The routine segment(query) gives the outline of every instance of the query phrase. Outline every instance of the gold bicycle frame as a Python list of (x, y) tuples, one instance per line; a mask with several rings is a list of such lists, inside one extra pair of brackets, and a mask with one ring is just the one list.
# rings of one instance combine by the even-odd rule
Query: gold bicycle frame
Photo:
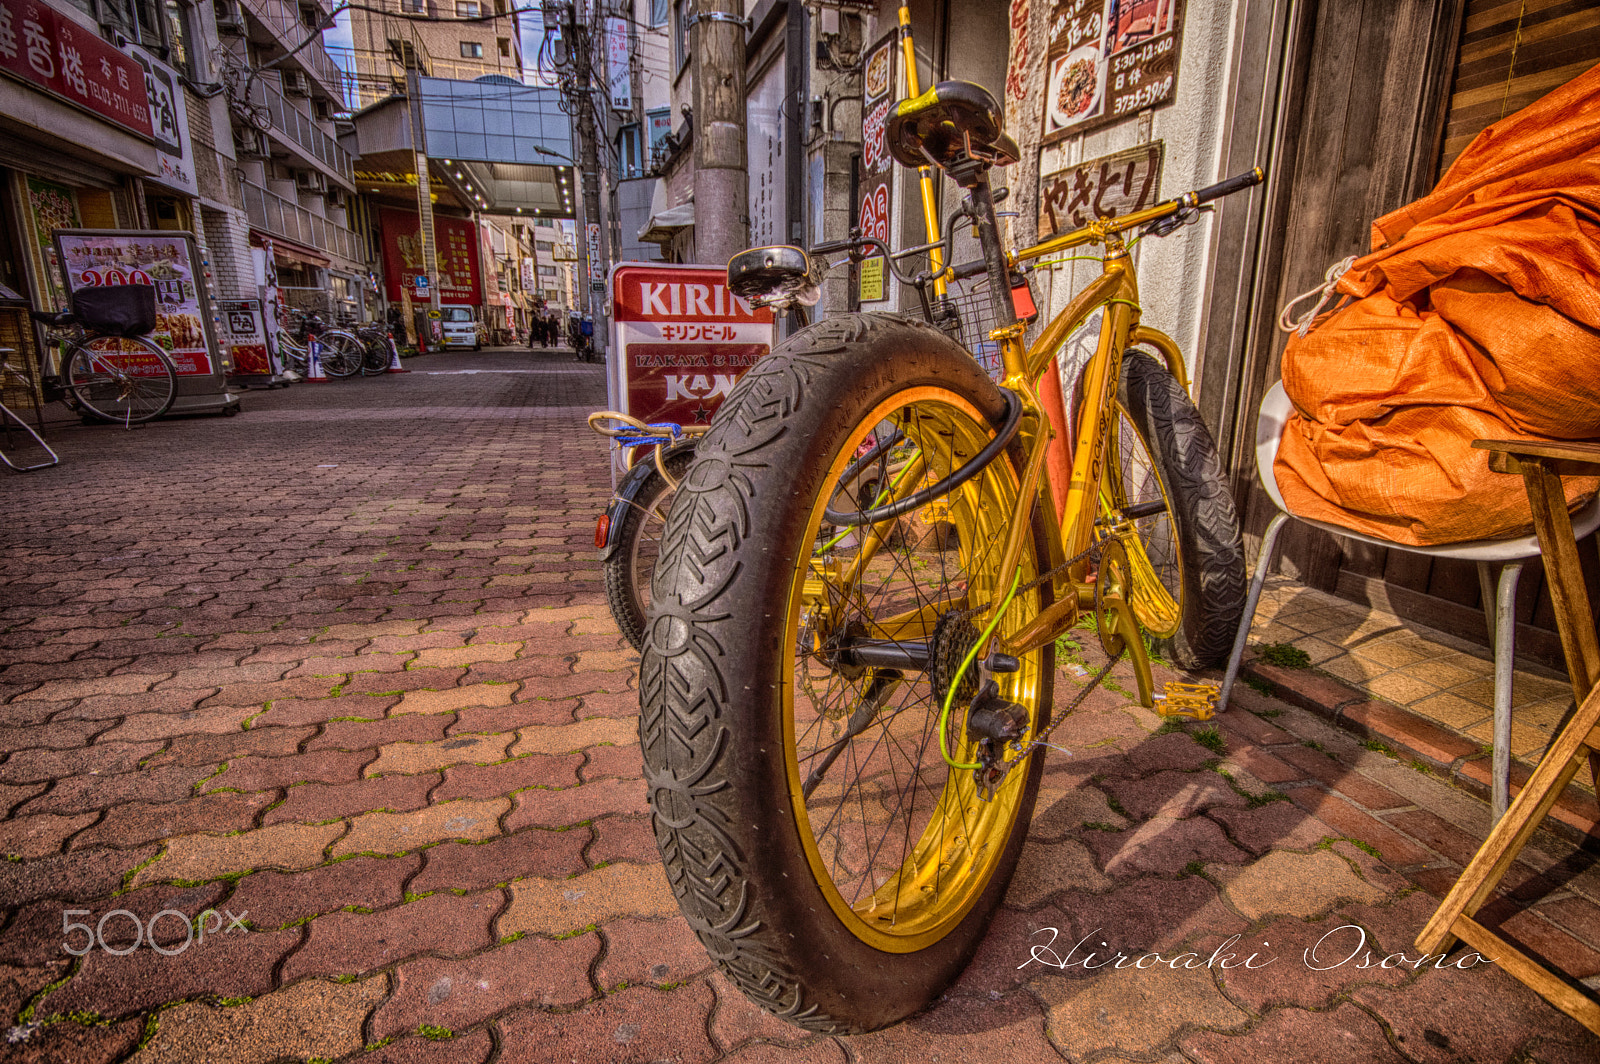
[[(1048, 561), (1040, 569), (1055, 569), (1062, 560), (1084, 552), (1092, 543), (1123, 355), (1130, 342), (1149, 345), (1159, 351), (1179, 384), (1188, 390), (1187, 371), (1176, 343), (1161, 332), (1141, 325), (1137, 275), (1120, 234), (1176, 213), (1184, 203), (1177, 199), (1115, 219), (1104, 219), (1005, 256), (1009, 267), (1089, 244), (1104, 245), (1103, 272), (1050, 320), (1030, 348), (1023, 345), (1024, 324), (1018, 323), (994, 330), (989, 337), (1000, 342), (1005, 386), (1013, 391), (1024, 405), (1020, 437), (1027, 456), (998, 572), (1015, 571), (1034, 506), (1053, 508), (1054, 493), (1045, 466), (1046, 451), (1054, 432), (1037, 398), (1037, 386), (1066, 338), (1096, 310), (1105, 307), (1097, 349), (1085, 367), (1083, 395), (1088, 403), (1071, 448), (1072, 464), (1061, 522), (1047, 524)], [(1089, 562), (1085, 560), (1054, 579), (1055, 603), (999, 645), (1003, 653), (1019, 656), (1051, 641), (1075, 624), (1081, 611), (1095, 609), (1095, 585), (1087, 580)], [(1142, 704), (1153, 706), (1153, 684), (1142, 637), (1121, 600), (1111, 622), (1123, 637), (1135, 670)], [(858, 579), (888, 535), (893, 518), (865, 530), (858, 555), (837, 575), (839, 596), (852, 597)], [(919, 626), (920, 616), (885, 619), (874, 636), (893, 639)], [(1129, 528), (1115, 528), (1109, 534), (1118, 538), (1134, 536)], [(996, 600), (984, 622), (1001, 603)]]

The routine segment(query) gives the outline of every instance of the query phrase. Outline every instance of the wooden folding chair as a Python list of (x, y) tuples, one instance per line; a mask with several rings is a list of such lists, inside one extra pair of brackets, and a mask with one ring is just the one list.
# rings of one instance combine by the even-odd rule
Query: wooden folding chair
[(1600, 1034), (1600, 1004), (1473, 919), (1564, 789), (1585, 764), (1600, 783), (1600, 648), (1560, 478), (1564, 475), (1600, 476), (1600, 443), (1546, 443), (1478, 440), (1473, 446), (1488, 450), (1491, 470), (1522, 474), (1546, 568), (1546, 577), (1578, 710), (1563, 729), (1554, 736), (1543, 759), (1416, 940), (1417, 948), (1426, 953), (1441, 953), (1459, 938), (1595, 1033)]

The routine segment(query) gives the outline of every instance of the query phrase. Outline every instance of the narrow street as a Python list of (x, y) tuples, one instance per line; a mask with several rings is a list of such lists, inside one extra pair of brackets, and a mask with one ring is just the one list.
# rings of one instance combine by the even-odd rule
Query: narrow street
[[(0, 1024), (0, 1064), (358, 1061), (368, 1064), (993, 1062), (1595, 1062), (1600, 1040), (1469, 950), (1419, 960), (1410, 943), (1489, 826), (1484, 803), (1300, 710), (1243, 687), (1215, 726), (1169, 726), (1132, 702), (1126, 667), (1056, 734), (1073, 755), (1052, 752), (1023, 865), (973, 965), (938, 1005), (903, 1025), (856, 1038), (812, 1035), (762, 1014), (722, 977), (680, 918), (653, 845), (637, 743), (636, 660), (609, 616), (593, 544), (594, 521), (610, 494), (605, 445), (582, 420), (605, 403), (603, 370), (560, 353), (508, 349), (410, 359), (412, 374), (245, 393), (239, 417), (167, 420), (134, 432), (64, 423), (50, 429), (60, 466), (6, 479), (0, 570)], [(1481, 917), (1593, 984), (1600, 973), (1600, 871), (1593, 856), (1540, 833)], [(1058, 701), (1080, 681), (1064, 662)]]

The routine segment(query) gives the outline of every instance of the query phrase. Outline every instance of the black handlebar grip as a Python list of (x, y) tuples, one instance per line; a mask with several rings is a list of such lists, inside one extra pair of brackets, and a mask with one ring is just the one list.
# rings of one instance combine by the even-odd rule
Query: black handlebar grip
[(1246, 172), (1229, 178), (1190, 194), (1192, 202), (1188, 205), (1192, 206), (1218, 199), (1261, 183), (1265, 177), (1264, 167), (1258, 166)]
[(951, 267), (952, 279), (959, 280), (979, 275), (987, 271), (987, 263), (980, 259)]

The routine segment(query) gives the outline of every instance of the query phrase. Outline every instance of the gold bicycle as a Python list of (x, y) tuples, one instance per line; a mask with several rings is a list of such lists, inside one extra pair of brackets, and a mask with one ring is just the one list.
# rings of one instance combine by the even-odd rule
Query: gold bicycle
[[(1052, 718), (1055, 638), (1091, 613), (1109, 658), (1131, 657), (1144, 705), (1153, 703), (1144, 634), (1182, 666), (1212, 665), (1227, 655), (1245, 597), (1245, 570), (1236, 514), (1212, 440), (1187, 394), (1183, 358), (1171, 338), (1141, 324), (1137, 277), (1122, 233), (1172, 231), (1206, 202), (1259, 183), (1261, 170), (1008, 254), (996, 223), (989, 171), (1018, 159), (992, 95), (972, 83), (946, 82), (898, 105), (888, 125), (888, 148), (902, 165), (939, 165), (967, 195), (955, 218), (976, 228), (984, 259), (950, 268), (935, 254), (918, 290), (963, 276), (987, 276), (1004, 370), (998, 385), (941, 329), (895, 315), (856, 314), (826, 319), (797, 333), (744, 376), (698, 444), (667, 517), (642, 644), (640, 727), (658, 845), (681, 910), (719, 967), (762, 1007), (811, 1030), (866, 1031), (902, 1019), (937, 997), (970, 960), (1016, 866), (1036, 797), (1047, 743), (1066, 711)], [(1104, 247), (1103, 272), (1027, 345), (1010, 296), (1017, 265), (1094, 243)], [(1045, 457), (1052, 432), (1036, 389), (1070, 333), (1100, 310), (1099, 346), (1073, 387), (1070, 477), (1059, 521)], [(813, 301), (821, 267), (794, 247), (747, 251), (730, 265), (730, 288), (778, 303)], [(882, 245), (856, 238), (852, 254), (882, 253)]]

